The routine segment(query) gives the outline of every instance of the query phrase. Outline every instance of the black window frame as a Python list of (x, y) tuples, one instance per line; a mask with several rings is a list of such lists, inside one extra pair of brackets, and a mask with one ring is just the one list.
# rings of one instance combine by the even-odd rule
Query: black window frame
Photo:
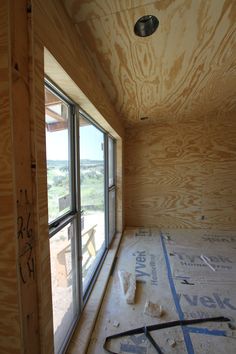
[(81, 259), (80, 244), (80, 213), (78, 205), (79, 195), (80, 191), (76, 184), (76, 180), (78, 176), (79, 171), (76, 167), (76, 159), (74, 153), (78, 138), (76, 135), (76, 122), (75, 105), (57, 86), (47, 79), (45, 79), (44, 87), (58, 97), (62, 101), (67, 104), (69, 108), (68, 113), (68, 139), (69, 149), (68, 147), (69, 155), (69, 170), (71, 178), (70, 181), (71, 205), (71, 209), (49, 223), (49, 239), (53, 238), (59, 232), (65, 227), (71, 223), (75, 232), (74, 239), (74, 248), (70, 251), (74, 253), (76, 269), (75, 270), (75, 275), (73, 281), (75, 286), (73, 288), (73, 301), (75, 301), (75, 315), (67, 332), (66, 333), (61, 346), (56, 354), (60, 354), (64, 353), (68, 345), (70, 339), (74, 331), (80, 315), (83, 305), (81, 299), (81, 281), (80, 266), (79, 264)]

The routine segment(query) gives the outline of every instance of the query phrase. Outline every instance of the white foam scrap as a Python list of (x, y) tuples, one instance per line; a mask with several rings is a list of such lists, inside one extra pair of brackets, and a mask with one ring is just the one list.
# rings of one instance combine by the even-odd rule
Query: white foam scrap
[(115, 320), (113, 323), (114, 328), (115, 327), (119, 327), (120, 323), (119, 322)]
[(176, 346), (176, 341), (174, 339), (170, 339), (170, 337), (167, 341), (169, 345), (173, 348)]
[(154, 303), (149, 300), (147, 300), (145, 304), (144, 310), (144, 314), (148, 315), (152, 317), (161, 317), (164, 313), (163, 307), (157, 303)]
[(136, 281), (135, 277), (132, 273), (125, 271), (121, 271), (118, 271), (118, 273), (122, 289), (125, 296), (126, 302), (129, 304), (134, 304), (136, 288)]
[(166, 235), (164, 236), (167, 241), (170, 241), (171, 239), (170, 235)]
[(205, 263), (207, 265), (214, 271), (216, 271), (216, 269), (210, 264), (210, 260), (209, 259), (207, 256), (201, 255), (200, 257)]

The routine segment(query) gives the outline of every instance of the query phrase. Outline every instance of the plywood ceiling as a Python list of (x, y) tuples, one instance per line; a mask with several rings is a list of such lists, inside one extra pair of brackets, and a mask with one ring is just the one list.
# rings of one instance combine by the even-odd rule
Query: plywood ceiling
[[(236, 0), (230, 0), (87, 0), (62, 0), (83, 41), (86, 50), (99, 78), (124, 122), (127, 127), (141, 122), (140, 117), (150, 117), (145, 122), (168, 122), (175, 121), (198, 120), (201, 116), (236, 111)], [(137, 19), (144, 15), (150, 14), (157, 16), (160, 22), (157, 32), (149, 37), (141, 38), (134, 35), (133, 27)]]

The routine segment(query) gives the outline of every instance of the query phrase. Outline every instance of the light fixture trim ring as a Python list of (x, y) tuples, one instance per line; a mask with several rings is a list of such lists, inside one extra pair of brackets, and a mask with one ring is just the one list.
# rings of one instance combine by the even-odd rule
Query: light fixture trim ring
[(145, 15), (138, 19), (134, 27), (134, 33), (138, 36), (142, 37), (146, 37), (151, 35), (155, 32), (159, 25), (159, 21), (156, 16), (152, 15)]

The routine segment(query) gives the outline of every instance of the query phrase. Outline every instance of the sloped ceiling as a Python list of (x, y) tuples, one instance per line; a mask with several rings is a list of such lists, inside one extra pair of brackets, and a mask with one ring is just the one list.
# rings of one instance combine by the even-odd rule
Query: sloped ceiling
[[(201, 116), (236, 111), (236, 0), (230, 0), (86, 0), (62, 0), (68, 13), (76, 27), (91, 61), (104, 87), (126, 126), (130, 126), (140, 123), (140, 117), (148, 117), (148, 122), (162, 122), (198, 120)], [(159, 28), (152, 36), (143, 38), (137, 37), (134, 33), (133, 27), (139, 17), (151, 14), (157, 16), (160, 22)]]

